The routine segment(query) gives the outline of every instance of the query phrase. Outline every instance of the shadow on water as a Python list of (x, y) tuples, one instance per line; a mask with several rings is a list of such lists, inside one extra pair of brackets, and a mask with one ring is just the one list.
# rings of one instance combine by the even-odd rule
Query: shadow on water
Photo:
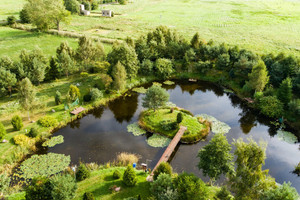
[[(219, 120), (228, 124), (231, 128), (227, 136), (229, 142), (232, 143), (234, 139), (242, 138), (243, 139), (252, 138), (256, 141), (266, 141), (268, 145), (266, 152), (267, 158), (263, 169), (269, 169), (269, 173), (275, 178), (279, 184), (289, 180), (300, 192), (300, 177), (292, 173), (294, 166), (298, 164), (300, 157), (299, 143), (295, 144), (290, 144), (281, 140), (276, 135), (277, 129), (270, 123), (270, 119), (260, 115), (258, 112), (248, 107), (246, 103), (233, 94), (228, 92), (224, 92), (222, 87), (206, 82), (193, 83), (186, 81), (178, 81), (173, 85), (163, 85), (168, 91), (170, 95), (170, 101), (181, 107), (191, 111), (192, 113), (197, 114), (205, 113), (213, 116)], [(65, 142), (47, 150), (50, 152), (62, 153), (70, 156), (73, 164), (78, 163), (80, 159), (85, 162), (91, 162), (104, 163), (114, 160), (119, 152), (127, 152), (139, 154), (142, 157), (140, 162), (148, 163), (150, 168), (153, 168), (163, 153), (166, 148), (155, 148), (148, 145), (145, 139), (152, 135), (140, 136), (135, 136), (127, 132), (127, 125), (137, 121), (142, 108), (141, 103), (143, 94), (138, 94), (134, 92), (130, 92), (125, 95), (108, 104), (106, 107), (99, 107), (81, 119), (74, 122), (54, 133), (54, 136), (63, 134)], [(198, 151), (210, 141), (214, 134), (212, 132), (205, 140), (191, 145), (179, 144), (172, 155), (170, 162), (176, 172), (186, 171), (195, 173), (205, 181), (209, 180), (198, 170), (197, 165), (199, 161), (197, 157)], [(145, 85), (146, 88), (151, 85)]]

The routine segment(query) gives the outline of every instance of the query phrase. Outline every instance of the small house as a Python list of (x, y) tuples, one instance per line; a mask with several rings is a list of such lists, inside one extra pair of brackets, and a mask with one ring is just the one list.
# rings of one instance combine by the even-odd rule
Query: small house
[(90, 11), (86, 10), (85, 11), (85, 6), (82, 4), (80, 4), (80, 13), (86, 16), (89, 16), (90, 15)]
[(102, 10), (102, 16), (107, 17), (113, 17), (113, 13), (112, 10)]

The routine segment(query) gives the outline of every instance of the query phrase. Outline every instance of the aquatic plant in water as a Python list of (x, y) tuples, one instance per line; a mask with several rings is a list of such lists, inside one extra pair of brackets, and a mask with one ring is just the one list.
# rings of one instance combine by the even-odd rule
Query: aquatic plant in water
[(52, 138), (45, 141), (42, 145), (42, 146), (47, 147), (53, 147), (58, 144), (60, 144), (64, 142), (64, 137), (62, 135), (58, 135), (60, 136), (52, 137)]
[(147, 139), (148, 146), (149, 145), (153, 147), (165, 147), (169, 145), (171, 141), (172, 140), (168, 138), (160, 135), (158, 134), (153, 134), (152, 136)]
[(280, 140), (287, 142), (291, 144), (293, 144), (297, 142), (298, 140), (296, 136), (292, 133), (287, 131), (282, 130), (278, 130), (277, 133), (276, 137)]
[(143, 87), (140, 87), (132, 89), (132, 91), (143, 94), (146, 93), (147, 89), (146, 89)]
[(167, 80), (168, 81), (162, 82), (166, 85), (174, 85), (175, 83), (175, 82)]
[(137, 122), (130, 124), (127, 126), (127, 131), (133, 133), (134, 136), (138, 136), (142, 135), (146, 133), (146, 131), (140, 128)]
[(211, 122), (212, 124), (212, 132), (217, 133), (224, 133), (224, 134), (228, 133), (231, 128), (230, 126), (225, 123), (218, 120), (214, 117), (206, 114), (202, 114), (194, 116), (196, 117), (200, 117), (206, 120)]
[(158, 82), (153, 82), (153, 85), (162, 86), (162, 84)]

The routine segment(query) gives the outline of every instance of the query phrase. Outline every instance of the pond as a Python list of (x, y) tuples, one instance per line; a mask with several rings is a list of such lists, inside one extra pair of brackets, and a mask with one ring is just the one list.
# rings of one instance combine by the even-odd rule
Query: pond
[[(300, 160), (299, 142), (294, 144), (283, 141), (278, 137), (269, 121), (248, 107), (241, 100), (231, 93), (224, 92), (222, 88), (210, 83), (200, 81), (196, 83), (186, 82), (178, 82), (174, 85), (169, 86), (165, 86), (170, 95), (170, 101), (181, 107), (190, 111), (194, 114), (198, 114), (205, 113), (213, 116), (219, 120), (228, 124), (232, 128), (227, 135), (230, 144), (234, 139), (243, 138), (246, 142), (246, 138), (253, 138), (256, 142), (264, 141), (268, 144), (266, 152), (267, 156), (263, 169), (269, 169), (269, 173), (275, 178), (278, 183), (290, 181), (295, 188), (300, 192), (300, 177), (292, 173), (294, 167)], [(138, 94), (134, 92), (128, 92), (126, 95), (110, 103), (105, 107), (98, 108), (81, 119), (71, 123), (66, 127), (61, 129), (54, 133), (54, 136), (60, 135), (64, 135), (64, 143), (48, 149), (48, 152), (62, 153), (71, 156), (72, 164), (77, 164), (81, 161), (86, 162), (95, 162), (102, 164), (115, 159), (118, 152), (129, 152), (138, 154), (142, 157), (140, 161), (148, 164), (152, 169), (166, 148), (155, 148), (148, 145), (146, 141), (146, 136), (135, 136), (127, 131), (127, 125), (137, 121), (142, 108), (142, 98), (143, 94)], [(206, 140), (192, 145), (179, 144), (170, 162), (175, 172), (193, 172), (205, 181), (210, 180), (203, 176), (197, 167), (198, 160), (197, 155), (200, 148), (207, 144), (213, 135), (211, 132)]]

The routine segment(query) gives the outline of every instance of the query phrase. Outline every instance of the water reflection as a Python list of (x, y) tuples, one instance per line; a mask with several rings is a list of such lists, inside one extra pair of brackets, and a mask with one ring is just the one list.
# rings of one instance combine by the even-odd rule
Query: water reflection
[[(256, 141), (265, 141), (268, 143), (267, 156), (264, 169), (269, 169), (269, 173), (280, 183), (287, 181), (291, 181), (293, 186), (300, 192), (300, 177), (292, 173), (294, 166), (298, 164), (300, 157), (299, 144), (290, 144), (280, 140), (275, 134), (277, 129), (269, 123), (269, 119), (259, 115), (257, 111), (249, 108), (246, 104), (233, 94), (229, 93), (224, 93), (223, 89), (207, 82), (191, 83), (188, 81), (169, 86), (164, 85), (170, 94), (170, 101), (174, 103), (178, 106), (189, 110), (195, 114), (205, 113), (213, 116), (219, 120), (224, 122), (232, 127), (227, 136), (230, 143), (235, 139), (240, 138), (246, 139), (251, 137)], [(73, 163), (77, 163), (80, 159), (86, 162), (93, 162), (104, 163), (116, 158), (117, 153), (122, 152), (127, 152), (136, 153), (142, 156), (141, 163), (151, 159), (150, 167), (154, 167), (164, 150), (164, 148), (153, 148), (146, 144), (146, 136), (140, 136), (136, 137), (127, 132), (127, 125), (138, 120), (139, 113), (143, 109), (140, 103), (143, 95), (132, 92), (127, 95), (109, 103), (108, 107), (101, 107), (81, 119), (70, 124), (65, 128), (59, 130), (53, 135), (64, 135), (65, 139), (64, 143), (48, 149), (51, 152), (62, 153), (70, 155)], [(190, 145), (178, 145), (175, 152), (172, 156), (171, 164), (176, 172), (186, 171), (195, 173), (204, 180), (209, 180), (197, 169), (198, 160), (197, 156), (199, 149), (206, 145), (213, 136), (212, 132), (205, 141)]]

